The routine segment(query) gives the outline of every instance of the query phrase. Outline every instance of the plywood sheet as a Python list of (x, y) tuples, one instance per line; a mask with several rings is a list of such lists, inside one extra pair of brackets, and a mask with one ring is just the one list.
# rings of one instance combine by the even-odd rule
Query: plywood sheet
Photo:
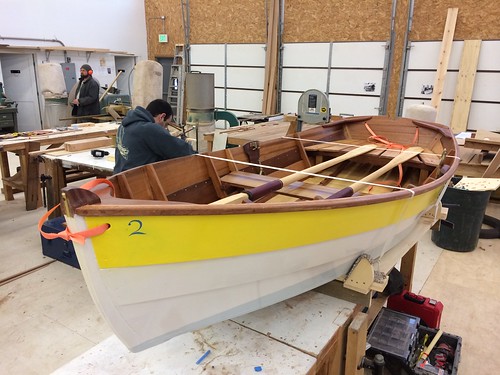
[(445, 15), (448, 8), (453, 7), (459, 7), (459, 12), (455, 32), (455, 40), (481, 39), (484, 40), (499, 39), (498, 8), (498, 0), (482, 0), (479, 2), (476, 0), (444, 0), (440, 1), (430, 0), (419, 0), (414, 2), (414, 13), (411, 36), (411, 40), (442, 40), (442, 33), (445, 23)]

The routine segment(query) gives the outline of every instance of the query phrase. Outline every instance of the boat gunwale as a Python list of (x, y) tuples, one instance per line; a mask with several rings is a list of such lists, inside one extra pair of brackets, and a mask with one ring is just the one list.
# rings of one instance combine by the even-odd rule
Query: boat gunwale
[[(147, 200), (112, 197), (108, 189), (100, 189), (95, 195), (100, 203), (82, 205), (72, 210), (80, 216), (116, 216), (135, 215), (139, 214), (143, 216), (166, 215), (178, 216), (183, 215), (214, 215), (287, 212), (318, 210), (323, 210), (352, 207), (406, 199), (412, 196), (418, 196), (445, 185), (453, 176), (455, 171), (458, 167), (459, 159), (455, 156), (458, 151), (458, 146), (454, 137), (449, 128), (440, 124), (411, 119), (405, 119), (411, 121), (414, 125), (431, 129), (453, 142), (455, 149), (447, 156), (455, 159), (445, 164), (450, 167), (445, 173), (436, 179), (423, 185), (401, 190), (372, 195), (355, 195), (351, 197), (332, 199), (304, 200), (284, 203), (280, 202), (276, 203), (271, 202), (261, 203), (257, 202), (216, 205), (202, 204), (174, 201)], [(369, 120), (375, 117), (385, 117), (383, 116), (358, 116), (335, 121), (321, 126), (330, 127)], [(391, 119), (387, 117), (388, 122), (397, 123), (398, 119)], [(65, 188), (66, 191), (79, 188)]]
[(401, 200), (424, 194), (445, 185), (453, 176), (454, 167), (449, 169), (446, 173), (437, 179), (422, 186), (380, 194), (372, 195), (354, 196), (346, 198), (310, 200), (282, 203), (242, 203), (222, 205), (215, 205), (188, 203), (172, 201), (138, 200), (134, 199), (116, 198), (106, 194), (99, 195), (100, 203), (86, 205), (76, 208), (75, 212), (81, 216), (122, 216), (139, 214), (143, 216), (168, 215), (209, 215), (232, 214), (264, 213), (287, 212), (336, 209), (383, 203)]

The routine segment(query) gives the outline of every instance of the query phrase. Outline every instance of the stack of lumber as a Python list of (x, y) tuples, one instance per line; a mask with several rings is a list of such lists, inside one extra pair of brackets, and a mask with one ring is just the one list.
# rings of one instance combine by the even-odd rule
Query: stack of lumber
[(272, 114), (276, 113), (277, 97), (278, 58), (278, 51), (279, 45), (278, 41), (279, 25), (279, 0), (272, 0), (270, 3), (270, 7), (267, 32), (266, 57), (265, 71), (264, 88), (262, 109), (262, 113), (267, 114)]

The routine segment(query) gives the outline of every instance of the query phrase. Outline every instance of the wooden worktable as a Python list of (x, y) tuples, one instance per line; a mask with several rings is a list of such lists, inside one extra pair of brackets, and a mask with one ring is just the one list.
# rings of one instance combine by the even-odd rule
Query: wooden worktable
[(461, 162), (457, 170), (456, 175), (473, 177), (496, 178), (500, 178), (500, 139), (492, 139), (466, 138), (463, 146), (460, 146), (460, 154)]
[[(53, 130), (49, 133), (31, 136), (0, 140), (0, 167), (3, 183), (3, 192), (6, 200), (13, 200), (15, 191), (23, 191), (26, 203), (26, 210), (31, 210), (35, 209), (41, 205), (40, 198), (40, 185), (38, 161), (30, 159), (29, 153), (39, 151), (43, 145), (52, 148), (61, 146), (64, 142), (85, 139), (93, 138), (101, 136), (115, 136), (118, 127), (118, 123), (98, 123), (93, 126), (86, 127), (76, 130), (71, 129), (64, 131)], [(19, 157), (20, 167), (20, 171), (14, 175), (11, 175), (7, 152), (15, 153)]]
[[(106, 147), (98, 149), (110, 153), (102, 158), (92, 156), (90, 150), (85, 150), (77, 152), (57, 151), (44, 153), (39, 156), (44, 164), (45, 168), (45, 175), (50, 177), (45, 184), (46, 189), (47, 209), (49, 210), (60, 203), (61, 198), (60, 193), (62, 188), (66, 187), (65, 174), (65, 169), (69, 168), (81, 171), (86, 171), (91, 173), (100, 177), (104, 177), (112, 175), (115, 163), (114, 155), (115, 147)], [(50, 218), (61, 216), (61, 210), (59, 208), (51, 214)]]

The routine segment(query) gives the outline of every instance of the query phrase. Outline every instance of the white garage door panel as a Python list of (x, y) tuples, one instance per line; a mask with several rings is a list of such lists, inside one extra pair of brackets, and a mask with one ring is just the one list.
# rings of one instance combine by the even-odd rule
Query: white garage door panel
[(485, 70), (495, 70), (500, 71), (500, 41), (482, 41), (481, 46), (479, 57), (478, 68), (477, 66), (478, 71)]
[(449, 126), (450, 126), (453, 109), (454, 104), (453, 101), (442, 101), (439, 106), (436, 122), (442, 124)]
[[(441, 42), (411, 42), (410, 57), (408, 65), (408, 69), (412, 70), (415, 69), (432, 69), (436, 70), (438, 65), (440, 56)], [(460, 62), (463, 46), (463, 41), (457, 41), (452, 43), (452, 48), (448, 64), (448, 70), (459, 70)]]
[[(332, 70), (331, 75), (330, 88), (330, 92), (335, 93), (340, 93), (380, 95), (381, 85), (383, 72), (375, 70)], [(375, 83), (375, 91), (371, 92), (364, 91), (365, 84), (370, 84)]]
[(327, 69), (296, 69), (284, 68), (282, 77), (283, 81), (282, 88), (285, 91), (300, 91), (302, 92), (314, 88), (323, 92), (326, 90), (327, 82)]
[(385, 59), (386, 46), (385, 42), (358, 42), (354, 43), (333, 43), (332, 48), (332, 67), (344, 67), (367, 68), (383, 68)]
[[(477, 72), (472, 97), (472, 101), (495, 101), (500, 102), (500, 74), (493, 72)], [(405, 91), (405, 97), (428, 99), (432, 99), (432, 93), (426, 94), (422, 93), (423, 85), (433, 85), (433, 80), (436, 73), (433, 72), (412, 71), (408, 72)], [(453, 100), (455, 97), (455, 93), (458, 75), (458, 72), (448, 72), (445, 79), (445, 84), (442, 99), (448, 99)]]
[(262, 68), (239, 68), (229, 67), (227, 70), (227, 86), (234, 88), (236, 87), (241, 88), (246, 88), (263, 89), (264, 84), (264, 80), (265, 70)]
[(265, 44), (228, 44), (227, 47), (227, 65), (254, 66), (258, 66), (265, 67)]
[(224, 94), (225, 96), (225, 90), (223, 89), (217, 88), (216, 87), (214, 96), (215, 102), (215, 104), (214, 102), (216, 108), (220, 108), (224, 109), (225, 107), (225, 99)]
[(283, 55), (283, 66), (288, 67), (328, 67), (329, 57), (329, 43), (290, 43), (284, 44)]
[(485, 130), (489, 131), (500, 132), (500, 105), (496, 104), (484, 103), (472, 103), (469, 116), (468, 130)]
[(219, 87), (224, 86), (224, 68), (222, 67), (214, 67), (198, 66), (192, 68), (192, 72), (195, 73), (195, 72), (206, 73), (214, 74), (214, 85)]
[(242, 111), (253, 112), (260, 112), (262, 109), (262, 105), (263, 91), (251, 91), (241, 90), (227, 89), (227, 108), (232, 109), (237, 109)]
[(476, 76), (472, 98), (472, 100), (490, 101), (494, 101), (498, 102), (500, 107), (500, 73), (493, 72), (487, 73), (483, 73), (479, 72)]
[(301, 95), (302, 94), (296, 93), (282, 93), (281, 98), (281, 109), (283, 113), (291, 113), (296, 114), (298, 109), (298, 102)]
[[(408, 72), (405, 90), (405, 97), (429, 99), (432, 97), (432, 93), (426, 94), (422, 94), (423, 86), (434, 85), (435, 72), (421, 71), (412, 71)], [(448, 72), (445, 77), (445, 81), (443, 90), (442, 99), (454, 99), (456, 83), (458, 72)]]
[(208, 44), (206, 45), (190, 45), (190, 60), (191, 64), (196, 65), (224, 65), (225, 57), (224, 45), (216, 44)]
[(422, 94), (423, 86), (434, 86), (435, 72), (421, 71), (410, 71), (407, 75), (406, 85), (405, 90), (405, 97), (420, 98), (427, 99), (431, 99), (433, 93), (426, 94)]
[(344, 114), (348, 114), (357, 116), (362, 115), (378, 115), (379, 108), (379, 98), (373, 97), (363, 97), (334, 95), (330, 95), (329, 99), (331, 110), (331, 114), (336, 115)]

